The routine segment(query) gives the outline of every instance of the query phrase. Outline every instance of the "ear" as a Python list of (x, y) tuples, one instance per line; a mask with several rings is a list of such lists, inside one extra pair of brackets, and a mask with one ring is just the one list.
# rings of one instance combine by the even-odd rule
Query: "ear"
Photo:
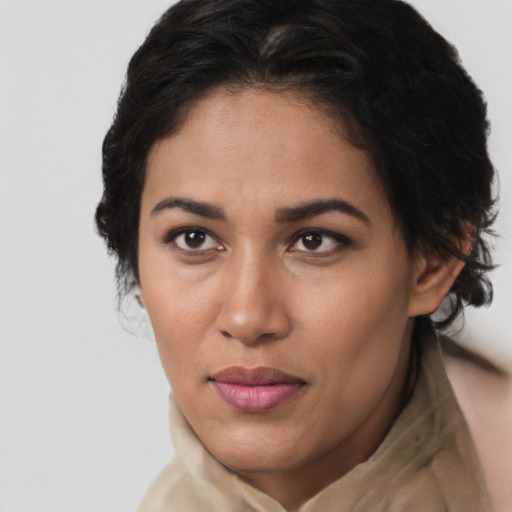
[[(449, 292), (455, 280), (464, 267), (464, 262), (452, 255), (446, 254), (442, 254), (434, 252), (426, 255), (421, 254), (416, 257), (411, 283), (412, 287), (409, 304), (409, 317), (431, 314), (437, 309), (443, 299)], [(466, 255), (471, 249), (471, 244), (469, 241), (462, 249)]]
[(144, 299), (143, 298), (140, 286), (139, 284), (136, 284), (133, 289), (133, 294), (137, 302), (141, 308), (145, 309)]

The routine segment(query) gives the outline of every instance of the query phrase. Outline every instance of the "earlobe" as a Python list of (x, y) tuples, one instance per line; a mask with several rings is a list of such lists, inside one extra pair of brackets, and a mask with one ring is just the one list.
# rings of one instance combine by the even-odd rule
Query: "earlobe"
[(143, 298), (141, 289), (139, 284), (136, 284), (133, 290), (133, 294), (137, 302), (141, 308), (145, 309), (144, 299)]
[(464, 266), (464, 261), (450, 254), (431, 253), (427, 255), (421, 255), (417, 258), (411, 281), (412, 288), (410, 297), (409, 308), (409, 317), (431, 314), (436, 310), (450, 290), (454, 282)]

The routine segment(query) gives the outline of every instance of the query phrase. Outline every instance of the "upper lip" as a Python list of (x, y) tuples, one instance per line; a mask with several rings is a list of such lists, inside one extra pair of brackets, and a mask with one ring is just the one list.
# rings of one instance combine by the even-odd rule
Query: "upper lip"
[(252, 386), (278, 384), (304, 384), (305, 382), (301, 379), (277, 369), (269, 367), (259, 367), (250, 369), (239, 366), (232, 366), (215, 373), (210, 378), (210, 380), (230, 384)]

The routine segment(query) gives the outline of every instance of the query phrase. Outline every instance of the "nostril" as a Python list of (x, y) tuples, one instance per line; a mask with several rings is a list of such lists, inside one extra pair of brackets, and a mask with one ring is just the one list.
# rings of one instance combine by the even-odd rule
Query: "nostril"
[(226, 330), (220, 330), (220, 334), (227, 339), (232, 340), (237, 340), (245, 344), (249, 344), (270, 341), (280, 337), (278, 333), (271, 332), (255, 333), (241, 333), (233, 334)]
[(267, 340), (268, 339), (273, 339), (277, 337), (278, 337), (278, 335), (277, 333), (269, 332), (265, 332), (259, 335), (258, 340), (263, 341)]

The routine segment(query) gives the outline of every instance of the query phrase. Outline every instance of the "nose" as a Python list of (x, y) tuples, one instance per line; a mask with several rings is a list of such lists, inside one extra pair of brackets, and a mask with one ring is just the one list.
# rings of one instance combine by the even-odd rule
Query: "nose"
[(286, 309), (285, 291), (280, 285), (280, 280), (279, 270), (272, 261), (267, 261), (264, 256), (247, 255), (233, 256), (225, 266), (223, 274), (222, 292), (220, 309), (216, 321), (216, 330), (226, 337), (247, 344), (252, 344), (286, 337), (291, 331), (291, 324), (290, 317)]

